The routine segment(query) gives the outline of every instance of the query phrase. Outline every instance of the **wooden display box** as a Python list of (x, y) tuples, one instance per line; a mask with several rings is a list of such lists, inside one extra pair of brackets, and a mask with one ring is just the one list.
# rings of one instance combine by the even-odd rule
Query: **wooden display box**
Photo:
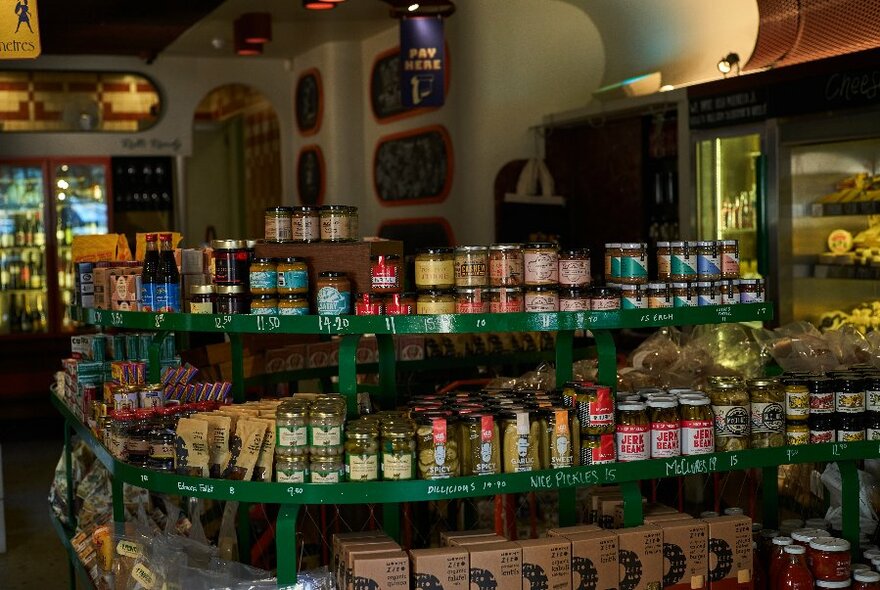
[(403, 242), (392, 240), (374, 240), (354, 242), (278, 243), (267, 243), (259, 242), (254, 250), (257, 257), (278, 258), (295, 257), (304, 259), (308, 266), (310, 290), (315, 285), (320, 272), (345, 272), (352, 284), (352, 294), (371, 291), (370, 262), (371, 256), (386, 255), (398, 255), (401, 259), (401, 285), (404, 285)]

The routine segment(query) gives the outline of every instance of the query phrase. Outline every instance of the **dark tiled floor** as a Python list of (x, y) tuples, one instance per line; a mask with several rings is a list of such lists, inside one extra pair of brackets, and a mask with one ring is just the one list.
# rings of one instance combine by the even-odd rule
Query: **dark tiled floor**
[[(3, 437), (2, 450), (7, 546), (7, 552), (0, 555), (0, 590), (29, 590), (37, 588), (48, 590), (60, 590), (68, 588), (68, 568), (67, 555), (50, 522), (48, 514), (48, 492), (52, 477), (64, 444), (59, 440), (42, 440), (29, 437), (10, 437), (8, 429)], [(7, 430), (7, 424), (0, 427)]]

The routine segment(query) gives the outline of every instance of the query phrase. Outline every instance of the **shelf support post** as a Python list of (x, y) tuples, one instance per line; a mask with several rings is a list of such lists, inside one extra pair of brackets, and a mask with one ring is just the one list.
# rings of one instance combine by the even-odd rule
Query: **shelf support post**
[(859, 555), (859, 537), (860, 527), (859, 514), (860, 502), (858, 469), (855, 461), (839, 461), (838, 466), (840, 471), (842, 488), (841, 498), (842, 514), (842, 537), (850, 542), (851, 551), (854, 556)]
[(251, 503), (244, 502), (240, 502), (238, 507), (237, 516), (237, 535), (239, 554), (239, 559), (242, 563), (251, 564), (251, 538), (250, 513)]
[(628, 527), (639, 526), (643, 524), (643, 517), (642, 498), (639, 481), (625, 481), (620, 484), (621, 491), (624, 503), (624, 527)]
[(123, 491), (123, 487), (124, 483), (121, 478), (113, 476), (111, 479), (111, 485), (113, 509), (113, 518), (117, 532), (121, 532), (125, 522), (124, 496)]
[(342, 336), (339, 349), (339, 356), (338, 360), (339, 372), (339, 391), (346, 399), (348, 417), (353, 417), (358, 415), (357, 400), (357, 360), (356, 356), (357, 346), (361, 338), (361, 334), (347, 334)]
[(165, 338), (169, 335), (169, 331), (159, 331), (154, 333), (148, 349), (148, 358), (149, 362), (147, 379), (149, 383), (154, 384), (160, 383), (161, 379), (161, 366), (160, 361), (161, 345)]
[(400, 503), (387, 503), (382, 505), (383, 517), (383, 527), (385, 532), (393, 539), (399, 543), (401, 539), (400, 528)]
[[(76, 520), (76, 514), (74, 504), (74, 486), (72, 468), (72, 452), (71, 443), (72, 427), (66, 418), (64, 421), (64, 448), (65, 472), (67, 488), (66, 493), (68, 523), (67, 523), (69, 530), (75, 531), (77, 527)], [(75, 570), (73, 573), (75, 578)]]
[(279, 587), (295, 584), (297, 576), (296, 525), (300, 504), (281, 504), (276, 523), (277, 576)]
[(231, 348), (232, 368), (232, 392), (234, 403), (243, 403), (246, 401), (243, 359), (243, 346), (241, 334), (235, 333), (230, 333), (229, 336)]
[(611, 331), (607, 330), (593, 330), (592, 333), (597, 345), (598, 359), (598, 380), (600, 384), (616, 389), (617, 381), (617, 365), (616, 346)]
[(778, 466), (773, 465), (763, 467), (762, 472), (762, 521), (765, 527), (775, 529), (778, 524)]
[(377, 340), (379, 369), (380, 399), (382, 409), (387, 410), (392, 409), (396, 403), (397, 399), (396, 376), (396, 353), (393, 336), (389, 334), (377, 334)]

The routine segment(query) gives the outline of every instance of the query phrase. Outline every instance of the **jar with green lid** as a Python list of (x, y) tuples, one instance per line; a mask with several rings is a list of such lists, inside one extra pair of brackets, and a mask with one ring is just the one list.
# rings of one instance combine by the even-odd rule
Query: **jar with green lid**
[(493, 475), (501, 472), (501, 437), (498, 424), (491, 414), (476, 412), (462, 416), (462, 474), (466, 476), (473, 475)]
[(789, 422), (786, 426), (786, 443), (790, 446), (804, 445), (809, 444), (809, 428), (806, 422)]
[(451, 415), (437, 416), (419, 416), (416, 436), (419, 474), (420, 478), (429, 480), (444, 479), (458, 476), (460, 472), (460, 461), (457, 423), (452, 419)]
[(285, 451), (295, 455), (307, 454), (309, 446), (309, 405), (294, 399), (283, 402), (276, 407), (276, 449)]
[(345, 420), (345, 408), (338, 403), (316, 403), (311, 409), (309, 416), (309, 446), (314, 447), (334, 447), (343, 444), (343, 427)]
[(540, 457), (540, 443), (542, 436), (539, 420), (531, 420), (530, 412), (523, 410), (507, 410), (501, 413), (500, 428), (503, 442), (502, 449), (503, 472), (508, 473), (526, 472), (542, 469)]
[(407, 418), (397, 418), (382, 422), (381, 428), (381, 444), (382, 448), (381, 463), (382, 480), (407, 480), (414, 479), (415, 475), (416, 449), (414, 424)]
[(251, 300), (250, 313), (253, 315), (278, 315), (278, 297), (275, 295), (254, 295)]
[(277, 292), (280, 294), (308, 294), (308, 267), (303, 259), (295, 257), (288, 257), (278, 260), (276, 269), (277, 271)]
[(711, 401), (715, 427), (715, 441), (716, 451), (737, 451), (749, 448), (751, 417), (749, 393), (742, 379), (729, 377), (710, 377), (708, 392)]
[(346, 431), (345, 452), (345, 470), (348, 481), (373, 481), (379, 479), (379, 445), (377, 423), (358, 421), (350, 424)]
[(564, 408), (552, 408), (546, 412), (544, 425), (546, 436), (541, 448), (546, 450), (547, 457), (544, 467), (555, 469), (572, 467), (573, 463), (573, 456), (575, 452), (572, 445), (569, 410)]
[(750, 442), (751, 448), (757, 448), (780, 447), (785, 445), (785, 395), (783, 387), (780, 381), (776, 379), (753, 379), (748, 382), (751, 408), (751, 433)]
[(210, 314), (214, 313), (214, 285), (193, 285), (190, 290), (189, 312), (195, 314)]
[(310, 465), (310, 483), (323, 484), (340, 483), (344, 481), (345, 477), (345, 470), (342, 455), (320, 456), (316, 456), (312, 455)]
[(290, 294), (288, 295), (280, 295), (278, 299), (278, 311), (279, 315), (309, 315), (309, 302), (305, 295)]
[(278, 280), (277, 264), (276, 260), (269, 258), (255, 258), (250, 265), (249, 275), (250, 279), (250, 292), (255, 295), (275, 294), (277, 292)]
[(280, 483), (306, 483), (310, 481), (310, 476), (309, 469), (310, 465), (308, 455), (294, 454), (287, 449), (276, 447), (275, 462), (276, 481)]

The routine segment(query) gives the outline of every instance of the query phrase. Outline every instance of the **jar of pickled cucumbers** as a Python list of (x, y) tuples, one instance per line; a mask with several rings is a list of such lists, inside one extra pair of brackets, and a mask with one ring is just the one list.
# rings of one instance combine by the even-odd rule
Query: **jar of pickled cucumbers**
[(414, 479), (415, 475), (416, 454), (415, 427), (411, 420), (402, 418), (383, 421), (381, 427), (381, 475), (383, 480), (405, 480)]
[(367, 421), (356, 421), (349, 424), (346, 430), (345, 453), (345, 468), (347, 479), (351, 481), (373, 481), (379, 479), (379, 449), (377, 424)]
[(502, 451), (502, 458), (504, 465), (504, 472), (509, 473), (534, 471), (542, 468), (540, 457), (541, 430), (539, 420), (530, 420), (530, 413), (523, 409), (502, 411), (501, 418), (501, 426), (503, 442)]
[(749, 448), (751, 429), (751, 417), (749, 393), (742, 379), (734, 377), (718, 377), (710, 377), (708, 392), (711, 402), (715, 426), (715, 441), (716, 451), (737, 451)]
[(751, 429), (750, 444), (751, 448), (758, 448), (779, 447), (785, 445), (785, 395), (783, 387), (778, 379), (753, 379), (748, 382), (751, 410)]
[(431, 414), (420, 416), (417, 422), (416, 440), (417, 444), (419, 478), (428, 480), (443, 479), (459, 476), (460, 470), (460, 464), (459, 445), (457, 433), (458, 423), (452, 418), (451, 413), (442, 412), (441, 416)]
[(462, 463), (462, 474), (466, 476), (473, 475), (493, 475), (501, 472), (501, 437), (498, 424), (492, 414), (476, 412), (464, 415), (462, 419), (463, 442)]

